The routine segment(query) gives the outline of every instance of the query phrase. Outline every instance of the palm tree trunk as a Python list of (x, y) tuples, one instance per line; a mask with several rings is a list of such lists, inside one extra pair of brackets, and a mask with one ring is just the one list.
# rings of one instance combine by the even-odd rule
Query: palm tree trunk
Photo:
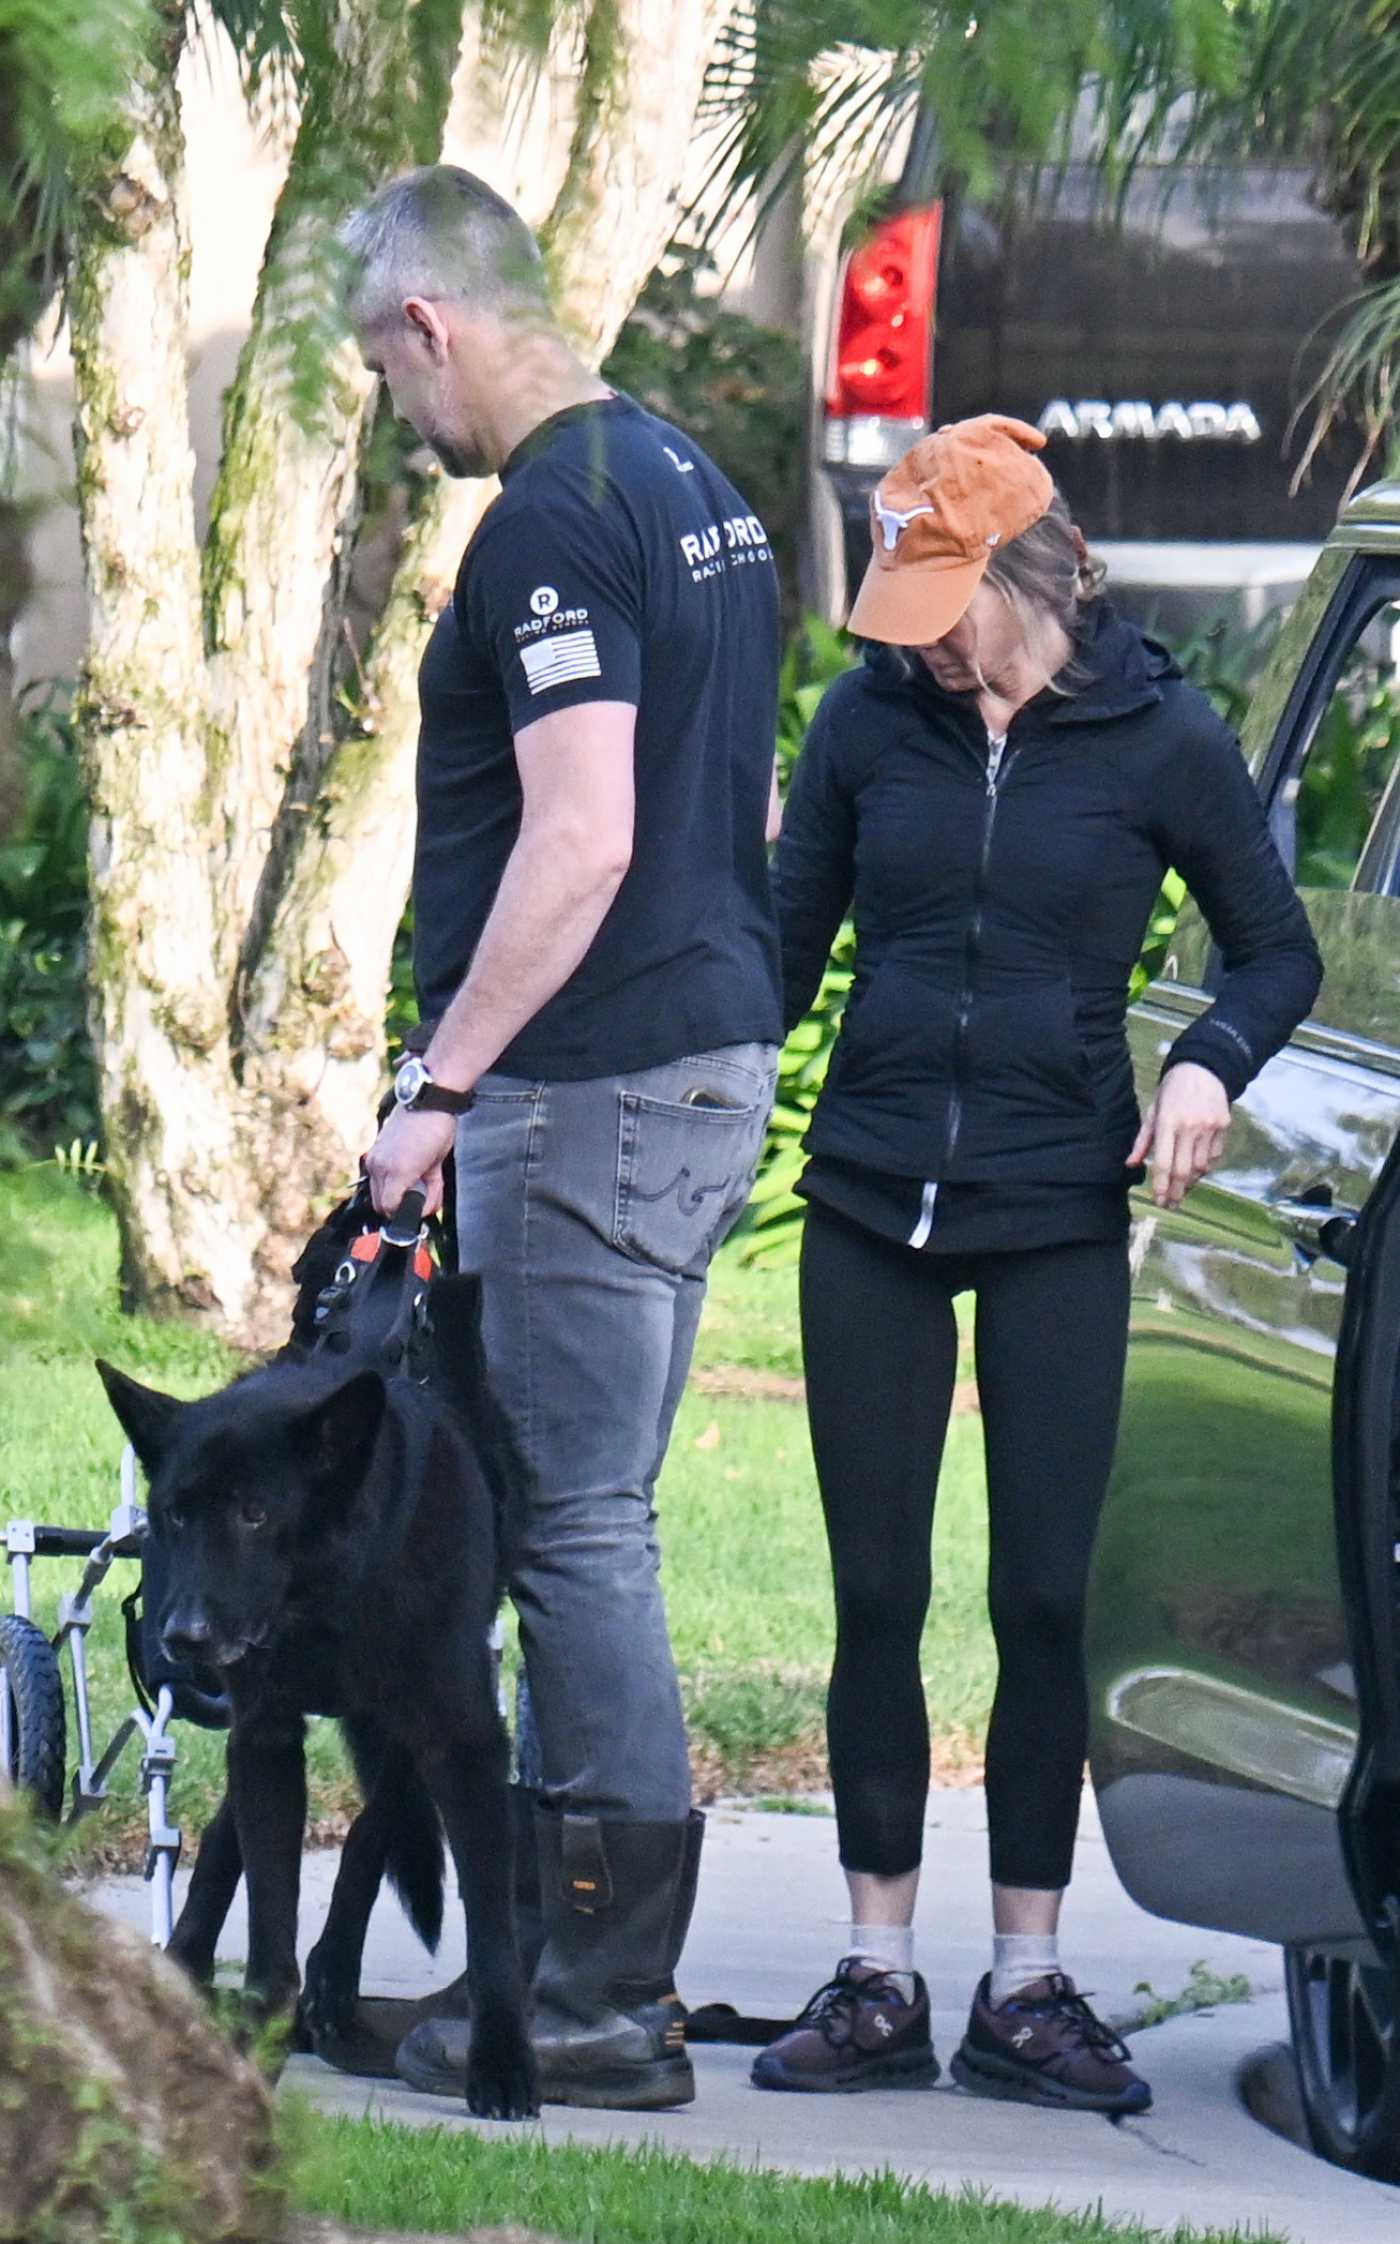
[[(147, 1308), (191, 1311), (237, 1340), (262, 1345), (282, 1336), (290, 1262), (329, 1197), (345, 1188), (374, 1127), (390, 954), (409, 876), (417, 661), (490, 486), (417, 482), (385, 605), (359, 652), (347, 652), (346, 595), (358, 524), (367, 384), (346, 348), (333, 352), (318, 412), (297, 412), (295, 335), (328, 330), (333, 313), (320, 233), (328, 207), (441, 143), (450, 57), (441, 54), (400, 137), (407, 0), (343, 0), (337, 57), (322, 107), (306, 113), (269, 243), (251, 332), (225, 409), (225, 448), (202, 569), (194, 545), (184, 398), (184, 270), (173, 55), (151, 77), (129, 151), (108, 188), (109, 215), (82, 240), (73, 310), (80, 430), (80, 501), (95, 626), (81, 710), (94, 791), (95, 1019), (110, 1174), (122, 1230), (126, 1298)], [(591, 349), (604, 351), (668, 238), (704, 69), (730, 0), (678, 0), (658, 17), (649, 0), (592, 0), (567, 171), (547, 230), (564, 317)], [(473, 92), (488, 83), (473, 22)]]
[(238, 934), (213, 871), (223, 839), (224, 803), (208, 758), (208, 680), (203, 655), (187, 399), (187, 235), (183, 188), (183, 144), (174, 82), (180, 35), (173, 29), (132, 101), (132, 139), (94, 203), (74, 257), (69, 293), (77, 399), (75, 442), (90, 626), (78, 707), (92, 806), (91, 1020), (128, 1292), (155, 1307), (204, 1310), (238, 1295), (245, 1249), (226, 1224), (228, 1180), (237, 1173), (237, 1117), (228, 1104), (231, 1058), (227, 990)]

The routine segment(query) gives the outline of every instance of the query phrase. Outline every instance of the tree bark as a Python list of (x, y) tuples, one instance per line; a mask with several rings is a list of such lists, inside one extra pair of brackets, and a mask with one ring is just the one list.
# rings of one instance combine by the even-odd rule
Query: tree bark
[(562, 322), (586, 357), (604, 357), (674, 230), (679, 213), (678, 194), (706, 68), (721, 30), (733, 12), (733, 0), (681, 0), (661, 9), (650, 0), (593, 0), (585, 35), (585, 53), (569, 170), (542, 237), (554, 270), (555, 301)]
[[(133, 140), (80, 247), (72, 313), (79, 402), (80, 500), (95, 627), (81, 705), (94, 798), (94, 1008), (109, 1171), (122, 1230), (125, 1295), (134, 1306), (192, 1313), (238, 1341), (262, 1346), (282, 1337), (290, 1262), (329, 1197), (345, 1189), (369, 1137), (384, 1064), (382, 1012), (412, 846), (417, 661), (491, 486), (417, 478), (387, 599), (361, 650), (347, 647), (345, 600), (358, 520), (367, 382), (342, 348), (317, 415), (297, 417), (293, 336), (331, 318), (323, 229), (326, 210), (441, 140), (447, 74), (427, 72), (410, 145), (402, 129), (407, 0), (342, 0), (339, 57), (323, 105), (305, 114), (270, 240), (251, 333), (226, 408), (226, 442), (202, 569), (195, 546), (184, 394), (184, 270), (174, 52), (163, 54), (133, 118)], [(562, 317), (591, 355), (604, 351), (668, 239), (705, 64), (732, 0), (680, 0), (659, 15), (648, 0), (591, 0), (567, 168), (545, 230)], [(509, 99), (474, 13), (467, 25), (471, 92)], [(520, 196), (507, 159), (493, 177)]]
[[(24, 799), (24, 774), (17, 751), (10, 633), (31, 591), (23, 509), (16, 505), (0, 471), (0, 844), (4, 841)], [(39, 232), (37, 189), (17, 197), (9, 184), (0, 194), (0, 381), (8, 377), (13, 353), (38, 320), (53, 286), (46, 258), (32, 247)], [(0, 102), (0, 178), (9, 183), (19, 179), (23, 156), (16, 104)], [(0, 35), (0, 85), (14, 85), (21, 61), (12, 34)]]
[(72, 292), (80, 511), (93, 626), (79, 705), (93, 801), (93, 1010), (110, 1182), (122, 1232), (124, 1297), (135, 1306), (200, 1315), (234, 1338), (260, 1346), (281, 1337), (287, 1268), (316, 1204), (354, 1168), (348, 1144), (244, 1076), (240, 981), (286, 850), (287, 824), (314, 803), (328, 740), (310, 719), (338, 626), (346, 526), (353, 512), (367, 381), (347, 343), (331, 354), (322, 409), (310, 418), (295, 411), (296, 338), (335, 316), (322, 234), (327, 208), (419, 152), (404, 128), (404, 0), (345, 0), (323, 96), (304, 116), (271, 236), (252, 331), (227, 403), (225, 448), (202, 568), (193, 530), (192, 461), (186, 430), (187, 339), (181, 126), (175, 80), (180, 34), (172, 27), (132, 103), (133, 141), (79, 231)]
[(245, 1250), (225, 1226), (224, 1181), (237, 1164), (238, 1118), (227, 1097), (232, 1068), (226, 981), (238, 938), (213, 871), (223, 830), (221, 792), (205, 751), (208, 708), (187, 412), (187, 239), (183, 192), (183, 146), (175, 84), (180, 32), (171, 27), (132, 103), (133, 139), (87, 210), (70, 277), (79, 507), (90, 608), (89, 639), (78, 704), (92, 808), (91, 1019), (127, 1283), (151, 1306), (202, 1309), (238, 1296)]

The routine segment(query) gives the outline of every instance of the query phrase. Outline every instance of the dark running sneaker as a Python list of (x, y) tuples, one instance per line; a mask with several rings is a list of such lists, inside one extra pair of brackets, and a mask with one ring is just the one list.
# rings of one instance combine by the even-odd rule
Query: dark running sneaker
[(915, 1973), (913, 1998), (905, 1998), (894, 1978), (874, 1964), (853, 1956), (840, 1961), (834, 1979), (817, 1991), (790, 2028), (759, 2055), (750, 2073), (754, 2086), (766, 2089), (830, 2093), (932, 2085), (940, 2076), (930, 2039), (928, 1994), (923, 1979)]
[(1152, 2102), (1150, 2086), (1129, 2068), (1129, 2051), (1118, 2036), (1096, 2016), (1069, 1978), (1058, 1972), (1030, 1984), (1005, 2003), (994, 2007), (989, 2000), (990, 1975), (983, 1977), (974, 1998), (967, 2032), (950, 2065), (957, 2084), (976, 2094), (1114, 2115), (1145, 2112)]

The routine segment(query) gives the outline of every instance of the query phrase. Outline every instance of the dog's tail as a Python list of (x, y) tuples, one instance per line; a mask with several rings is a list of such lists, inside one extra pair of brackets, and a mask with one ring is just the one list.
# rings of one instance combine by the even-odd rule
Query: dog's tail
[(435, 1954), (443, 1925), (445, 1876), (443, 1834), (435, 1805), (416, 1773), (406, 1768), (393, 1822), (386, 1872), (416, 1932), (429, 1952)]
[(342, 1723), (364, 1797), (376, 1797), (385, 1807), (385, 1872), (416, 1933), (430, 1953), (436, 1953), (443, 1925), (445, 1886), (444, 1842), (440, 1820), (429, 1793), (405, 1755), (389, 1745), (375, 1724), (359, 1718)]

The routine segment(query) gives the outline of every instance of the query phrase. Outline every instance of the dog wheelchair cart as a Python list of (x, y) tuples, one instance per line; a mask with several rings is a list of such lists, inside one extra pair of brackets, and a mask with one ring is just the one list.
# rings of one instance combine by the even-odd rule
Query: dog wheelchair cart
[[(140, 1780), (149, 1813), (144, 1875), (152, 1888), (151, 1935), (153, 1945), (168, 1945), (173, 1923), (173, 1880), (181, 1849), (181, 1833), (169, 1820), (169, 1792), (178, 1754), (171, 1722), (177, 1717), (211, 1728), (227, 1727), (228, 1709), (222, 1694), (167, 1660), (160, 1649), (152, 1621), (162, 1601), (154, 1545), (148, 1541), (146, 1515), (138, 1503), (135, 1452), (128, 1446), (120, 1458), (120, 1497), (105, 1532), (11, 1520), (3, 1534), (11, 1581), (12, 1611), (0, 1614), (0, 1768), (45, 1819), (72, 1826), (109, 1797), (109, 1780), (132, 1738), (141, 1739)], [(135, 1703), (99, 1752), (93, 1743), (86, 1640), (93, 1623), (92, 1597), (118, 1561), (139, 1563), (142, 1578), (123, 1601), (127, 1658)], [(87, 1560), (77, 1588), (60, 1599), (57, 1628), (49, 1638), (32, 1618), (33, 1561), (54, 1556)], [(62, 1660), (67, 1651), (78, 1756), (69, 1794), (66, 1783), (68, 1728)]]

